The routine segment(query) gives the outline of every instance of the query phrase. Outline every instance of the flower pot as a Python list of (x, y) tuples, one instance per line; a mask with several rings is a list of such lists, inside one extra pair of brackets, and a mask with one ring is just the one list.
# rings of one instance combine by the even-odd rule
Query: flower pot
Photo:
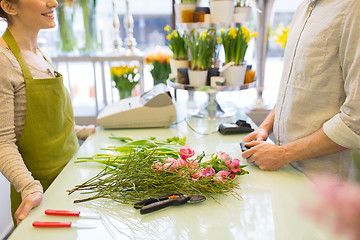
[[(182, 19), (182, 11), (191, 11), (195, 12), (196, 6), (196, 4), (189, 4), (185, 3), (187, 4), (176, 4), (175, 7), (176, 21), (179, 23), (183, 22)], [(187, 22), (189, 21), (184, 21)]]
[(246, 64), (241, 64), (243, 65), (236, 65), (228, 67), (223, 73), (223, 75), (225, 79), (225, 85), (230, 86), (240, 86), (244, 84), (244, 81), (246, 69)]
[(189, 79), (189, 84), (192, 86), (206, 86), (208, 71), (206, 70), (193, 70), (189, 69), (188, 71)]
[(235, 7), (235, 11), (233, 17), (233, 22), (238, 23), (243, 23), (248, 21), (250, 17), (251, 9), (251, 7)]
[(211, 82), (211, 77), (215, 76), (219, 76), (220, 75), (219, 70), (219, 68), (208, 68), (208, 73), (206, 85), (212, 85), (210, 84)]
[(171, 59), (170, 62), (171, 71), (172, 77), (173, 75), (176, 79), (177, 77), (178, 69), (181, 68), (188, 68), (189, 66), (189, 61), (187, 60), (183, 60)]
[(188, 68), (178, 68), (177, 71), (177, 77), (176, 82), (182, 84), (189, 84)]
[(233, 0), (229, 1), (227, 0), (225, 1), (210, 1), (210, 6), (211, 22), (216, 23), (228, 23), (232, 22), (234, 10), (234, 2)]

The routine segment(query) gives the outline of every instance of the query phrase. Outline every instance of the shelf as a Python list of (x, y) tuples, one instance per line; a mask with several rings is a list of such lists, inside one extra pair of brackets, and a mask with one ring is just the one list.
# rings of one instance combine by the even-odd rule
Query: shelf
[(241, 23), (211, 23), (199, 22), (196, 22), (192, 23), (177, 23), (177, 28), (180, 29), (190, 31), (194, 29), (217, 29), (233, 27), (241, 26)]
[(210, 86), (193, 86), (188, 84), (184, 84), (176, 83), (170, 80), (168, 80), (168, 84), (175, 89), (178, 89), (190, 91), (202, 91), (209, 92), (232, 91), (238, 91), (252, 88), (256, 87), (256, 82), (253, 82), (251, 83), (238, 86), (218, 86), (214, 87)]
[(252, 88), (256, 87), (256, 82), (239, 86), (218, 86), (214, 87), (208, 86), (193, 86), (186, 84), (175, 83), (168, 79), (168, 85), (173, 88), (177, 90), (178, 89), (189, 91), (202, 91), (208, 93), (209, 97), (209, 100), (206, 104), (199, 108), (194, 109), (189, 111), (189, 115), (196, 117), (210, 119), (226, 118), (232, 116), (237, 112), (233, 111), (225, 111), (216, 100), (216, 93), (224, 91), (238, 91)]

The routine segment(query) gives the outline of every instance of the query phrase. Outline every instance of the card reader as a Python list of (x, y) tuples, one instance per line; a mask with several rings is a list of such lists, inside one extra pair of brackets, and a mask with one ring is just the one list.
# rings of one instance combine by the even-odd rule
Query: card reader
[(220, 133), (225, 135), (228, 134), (234, 134), (249, 133), (255, 130), (250, 126), (250, 124), (243, 120), (239, 120), (235, 123), (221, 123), (218, 130)]

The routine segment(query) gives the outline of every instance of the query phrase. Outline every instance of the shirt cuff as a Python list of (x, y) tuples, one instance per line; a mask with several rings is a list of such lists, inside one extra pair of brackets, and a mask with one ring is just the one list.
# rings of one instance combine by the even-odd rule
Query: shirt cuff
[(21, 196), (22, 200), (27, 196), (32, 193), (36, 192), (40, 192), (43, 193), (43, 189), (42, 186), (38, 180), (35, 180), (21, 192)]
[(344, 123), (340, 117), (340, 114), (338, 114), (323, 124), (323, 129), (326, 135), (333, 141), (339, 145), (340, 145), (347, 148), (360, 148), (360, 136), (358, 135), (354, 132)]

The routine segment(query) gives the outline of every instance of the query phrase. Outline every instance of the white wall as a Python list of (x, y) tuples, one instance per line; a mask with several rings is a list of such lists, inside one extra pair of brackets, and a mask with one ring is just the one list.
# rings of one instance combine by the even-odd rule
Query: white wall
[(12, 228), (13, 226), (11, 215), (10, 204), (10, 185), (6, 178), (0, 173), (0, 224), (0, 239), (3, 239), (9, 232)]

